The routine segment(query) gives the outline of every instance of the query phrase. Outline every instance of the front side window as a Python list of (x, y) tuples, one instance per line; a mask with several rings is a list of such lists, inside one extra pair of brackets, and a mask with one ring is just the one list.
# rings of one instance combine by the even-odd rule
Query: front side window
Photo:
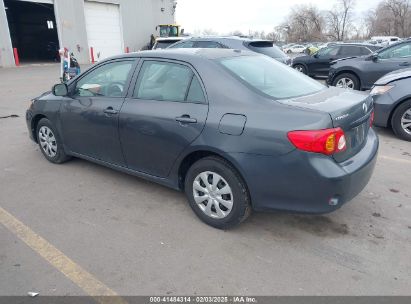
[(340, 48), (338, 47), (327, 47), (322, 49), (320, 49), (317, 53), (319, 58), (324, 57), (336, 56)]
[(182, 43), (176, 43), (170, 46), (169, 48), (193, 48), (195, 42), (190, 40), (191, 41), (180, 42)]
[(151, 100), (170, 101), (182, 102), (187, 101), (201, 102), (205, 99), (200, 85), (196, 86), (196, 81), (198, 81), (191, 69), (185, 65), (174, 63), (158, 61), (145, 61), (142, 66), (138, 82), (134, 93), (134, 97), (141, 99)]
[(404, 44), (398, 45), (382, 51), (378, 54), (379, 59), (391, 59), (404, 58), (411, 57), (411, 43), (406, 43)]
[(103, 96), (108, 97), (124, 97), (126, 93), (126, 85), (133, 65), (133, 61), (120, 61), (102, 65), (102, 66), (95, 69), (80, 79), (76, 84), (75, 95), (83, 97)]
[(222, 48), (222, 45), (216, 42), (212, 41), (197, 41), (194, 47), (197, 48)]
[(219, 62), (235, 76), (243, 82), (252, 87), (253, 89), (277, 99), (291, 98), (315, 93), (325, 88), (323, 85), (307, 76), (271, 58), (264, 56), (240, 56), (220, 59)]

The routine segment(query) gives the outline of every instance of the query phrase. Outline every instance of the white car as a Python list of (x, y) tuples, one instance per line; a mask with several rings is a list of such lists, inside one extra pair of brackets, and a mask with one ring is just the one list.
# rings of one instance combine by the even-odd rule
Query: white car
[(295, 45), (288, 47), (284, 49), (284, 52), (288, 54), (293, 53), (303, 53), (304, 51), (307, 47), (302, 45)]

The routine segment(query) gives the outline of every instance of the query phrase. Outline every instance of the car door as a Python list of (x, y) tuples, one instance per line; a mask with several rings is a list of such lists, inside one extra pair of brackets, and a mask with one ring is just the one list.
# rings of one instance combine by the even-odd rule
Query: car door
[(338, 46), (331, 46), (319, 50), (313, 57), (313, 59), (314, 59), (309, 68), (310, 72), (311, 73), (317, 76), (328, 76), (331, 61), (333, 61), (337, 59), (337, 55), (339, 51), (340, 47)]
[(181, 62), (156, 59), (146, 59), (142, 62), (138, 77), (135, 82), (135, 87), (126, 99), (120, 114), (120, 135), (123, 151), (127, 165), (131, 169), (159, 177), (166, 177), (169, 173), (173, 164), (182, 151), (200, 135), (204, 127), (208, 112), (208, 106), (200, 78), (191, 66)]
[(406, 68), (411, 66), (411, 40), (410, 42), (392, 46), (379, 52), (374, 60), (369, 60), (364, 74), (365, 74), (364, 80), (363, 80), (367, 87), (371, 87), (375, 82), (377, 80), (386, 74), (395, 70)]
[(66, 147), (69, 151), (121, 166), (126, 165), (123, 157), (119, 140), (118, 125), (118, 114), (123, 104), (135, 65), (136, 60), (117, 60), (101, 64), (80, 78), (74, 83), (70, 85), (70, 97), (65, 99), (61, 107), (60, 114), (61, 127), (63, 139)]

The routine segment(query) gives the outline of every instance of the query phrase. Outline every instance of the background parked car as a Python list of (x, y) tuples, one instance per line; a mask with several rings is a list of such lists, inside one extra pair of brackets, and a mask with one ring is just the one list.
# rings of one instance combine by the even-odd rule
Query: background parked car
[(378, 80), (370, 93), (374, 99), (375, 111), (375, 118), (374, 123), (376, 126), (392, 128), (395, 134), (399, 137), (406, 140), (411, 141), (411, 68), (407, 68), (387, 74)]
[(411, 66), (411, 40), (409, 39), (379, 50), (375, 53), (368, 56), (350, 59), (337, 60), (330, 68), (328, 80), (328, 84), (335, 86), (352, 89), (361, 90), (369, 90), (379, 78), (390, 72)]
[(283, 51), (288, 54), (295, 53), (303, 53), (307, 47), (307, 46), (302, 45), (300, 44), (296, 44), (298, 45), (294, 45), (284, 48), (283, 47)]
[(168, 48), (225, 48), (232, 49), (247, 50), (266, 55), (283, 63), (290, 65), (292, 60), (278, 47), (271, 41), (267, 40), (251, 39), (247, 38), (235, 37), (205, 37), (203, 38), (192, 38), (172, 45)]
[(348, 57), (356, 57), (370, 54), (374, 52), (380, 48), (372, 45), (364, 44), (331, 44), (330, 46), (322, 48), (316, 53), (310, 56), (310, 55), (295, 57), (292, 61), (292, 67), (301, 72), (310, 76), (328, 76), (331, 63), (335, 60)]

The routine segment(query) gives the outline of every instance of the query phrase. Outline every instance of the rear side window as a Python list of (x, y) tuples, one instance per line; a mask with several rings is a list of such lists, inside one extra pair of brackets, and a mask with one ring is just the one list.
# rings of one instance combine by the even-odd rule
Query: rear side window
[(340, 49), (340, 53), (338, 54), (345, 56), (361, 56), (362, 54), (362, 52), (361, 47), (355, 46), (341, 46)]
[(201, 85), (198, 79), (194, 74), (190, 86), (187, 97), (187, 101), (197, 102), (204, 103), (205, 101), (205, 99), (203, 91), (201, 87)]
[(139, 99), (165, 101), (182, 102), (186, 101), (195, 102), (204, 102), (205, 98), (200, 84), (196, 76), (189, 67), (182, 64), (150, 60), (143, 63), (139, 77), (133, 96)]

